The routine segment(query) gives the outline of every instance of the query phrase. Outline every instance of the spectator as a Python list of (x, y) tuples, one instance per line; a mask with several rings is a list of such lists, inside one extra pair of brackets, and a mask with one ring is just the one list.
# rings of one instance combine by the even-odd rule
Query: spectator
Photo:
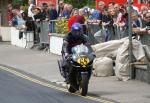
[(59, 1), (58, 14), (59, 18), (60, 17), (63, 15), (64, 5), (65, 5), (64, 0), (59, 0)]
[(90, 13), (89, 19), (92, 20), (98, 20), (100, 15), (99, 11), (94, 9), (92, 9), (91, 8)]
[[(36, 36), (37, 38), (36, 31), (36, 26), (34, 17), (35, 15), (35, 9), (34, 0), (29, 0), (28, 5), (29, 3), (28, 12), (28, 17), (26, 23), (27, 31), (29, 32), (33, 32), (34, 36), (34, 44), (38, 43), (37, 42)], [(33, 45), (33, 47), (34, 47), (34, 46)]]
[(114, 8), (115, 3), (113, 2), (109, 2), (108, 5), (108, 9)]
[(29, 20), (34, 20), (34, 15), (32, 11), (32, 9), (34, 6), (34, 0), (29, 0), (28, 4), (29, 2), (28, 15), (29, 19), (28, 17)]
[(105, 7), (106, 9), (106, 5), (105, 2), (101, 1), (98, 3), (100, 13)]
[(8, 11), (7, 18), (9, 26), (13, 25), (12, 24), (13, 16), (14, 16), (12, 12), (13, 9), (12, 4), (9, 4), (8, 7)]
[(135, 11), (134, 10), (131, 14), (131, 16), (133, 23), (132, 21), (133, 28), (141, 28), (142, 26), (142, 21), (140, 17), (139, 17), (137, 12)]
[(15, 9), (12, 10), (13, 15), (12, 24), (12, 26), (17, 26), (18, 24), (17, 14), (17, 10)]
[(38, 22), (42, 20), (41, 9), (37, 7), (36, 9), (35, 7), (34, 18), (37, 23)]
[[(121, 17), (116, 18), (118, 19), (118, 27), (120, 35), (120, 38), (128, 36), (127, 32), (128, 22), (128, 14), (125, 8), (122, 8), (119, 10), (121, 14)], [(118, 14), (118, 16), (119, 16), (119, 15)]]
[(64, 8), (62, 12), (62, 17), (69, 18), (70, 14), (69, 10), (68, 12), (68, 6), (70, 5), (66, 4), (65, 3)]
[(133, 11), (131, 14), (132, 22), (132, 26), (133, 36), (137, 37), (135, 38), (139, 40), (140, 38), (137, 34), (139, 29), (142, 28), (142, 21), (140, 17), (138, 15), (137, 11)]
[(56, 8), (55, 10), (55, 5), (51, 2), (49, 5), (49, 14), (48, 12), (49, 16), (49, 20), (53, 20), (57, 19), (58, 14), (57, 13)]
[[(84, 23), (82, 24), (85, 24), (85, 20), (84, 11), (83, 10), (85, 9), (82, 8), (80, 9), (79, 10), (79, 16), (84, 17)], [(86, 34), (86, 25), (82, 25), (83, 33)]]
[(71, 16), (68, 21), (68, 29), (70, 32), (72, 24), (77, 23), (84, 24), (85, 23), (85, 19), (83, 15), (79, 15), (79, 10), (78, 9), (74, 9), (71, 14)]
[[(34, 1), (35, 0), (29, 0), (28, 5), (29, 3), (28, 13), (28, 17), (26, 23), (27, 31), (34, 32), (34, 38), (36, 34), (35, 33), (35, 29), (34, 16), (34, 12), (33, 12), (35, 8)], [(35, 41), (35, 38), (34, 39)]]
[(70, 15), (73, 9), (73, 6), (70, 4), (68, 4), (67, 10), (69, 13), (69, 18), (70, 16)]
[(117, 13), (116, 13), (114, 8), (109, 8), (108, 11), (111, 17), (111, 21), (109, 27), (109, 31), (111, 35), (109, 40), (119, 39), (117, 37), (116, 27), (117, 29)]
[(141, 6), (140, 13), (141, 18), (144, 18), (144, 16), (148, 11), (148, 7), (146, 6)]
[(24, 6), (20, 6), (20, 12), (23, 19), (23, 20), (27, 20), (27, 13), (23, 10), (25, 9)]
[[(114, 10), (115, 10), (117, 17), (117, 19), (116, 19), (116, 24), (118, 24), (121, 19), (121, 18), (123, 14), (122, 13), (125, 12), (125, 9), (124, 8), (121, 8), (121, 6), (119, 4), (116, 4), (114, 5)], [(120, 10), (122, 10), (120, 11)], [(121, 11), (123, 11), (121, 12)]]
[(119, 4), (114, 4), (115, 13), (116, 11), (118, 14), (121, 7)]
[(143, 45), (148, 45), (148, 46), (150, 50), (150, 12), (148, 12), (144, 15), (144, 19), (143, 26), (142, 28), (139, 28), (133, 31), (136, 32), (139, 36), (140, 34), (140, 40)]
[[(105, 2), (101, 1), (98, 3), (99, 7), (99, 16), (103, 15), (102, 14), (103, 9), (107, 7), (106, 6)], [(102, 21), (97, 21), (100, 22)]]
[[(40, 43), (40, 38), (39, 38), (41, 31), (40, 25), (40, 21), (42, 21), (42, 17), (41, 10), (39, 7), (36, 7), (34, 11), (34, 17), (36, 29), (35, 40), (37, 41), (34, 43)], [(33, 47), (32, 46), (32, 48), (33, 48)]]
[(84, 14), (82, 7), (80, 10), (79, 8), (79, 15), (83, 16)]
[[(57, 17), (58, 15), (53, 3), (50, 3), (49, 8), (49, 20), (53, 20), (57, 19)], [(50, 21), (50, 26), (49, 24), (50, 29), (50, 33), (53, 33), (54, 31), (55, 21)]]
[(42, 10), (41, 14), (41, 18), (42, 16), (41, 20), (48, 20), (48, 16), (49, 18), (48, 13), (48, 4), (47, 3), (43, 3), (42, 6), (41, 12)]
[(103, 21), (100, 23), (102, 23), (102, 27), (104, 32), (105, 32), (105, 42), (110, 40), (111, 36), (110, 26), (112, 26), (111, 23), (112, 20), (110, 16), (107, 8), (105, 8), (104, 10), (103, 8), (102, 14), (99, 19), (99, 20)]

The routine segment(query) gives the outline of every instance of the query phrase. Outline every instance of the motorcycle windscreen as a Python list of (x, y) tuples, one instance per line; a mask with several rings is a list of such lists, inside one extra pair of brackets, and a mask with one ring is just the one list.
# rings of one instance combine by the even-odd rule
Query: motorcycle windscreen
[(79, 54), (85, 52), (83, 53), (88, 53), (89, 51), (88, 47), (83, 44), (79, 44), (81, 45), (74, 46), (72, 49), (72, 53), (75, 54)]

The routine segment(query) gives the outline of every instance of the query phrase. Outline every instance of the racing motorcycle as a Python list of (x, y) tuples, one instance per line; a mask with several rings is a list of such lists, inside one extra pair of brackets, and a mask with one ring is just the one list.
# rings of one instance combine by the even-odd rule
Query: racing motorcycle
[(72, 54), (70, 55), (69, 56), (66, 61), (67, 61), (67, 66), (64, 71), (65, 71), (66, 75), (64, 76), (63, 68), (61, 67), (60, 62), (58, 62), (59, 66), (59, 68), (60, 72), (63, 77), (68, 79), (67, 88), (69, 92), (74, 93), (77, 91), (80, 91), (80, 93), (82, 96), (86, 96), (88, 91), (88, 87), (89, 81), (90, 78), (92, 73), (92, 69), (93, 61), (95, 57), (94, 52), (93, 54), (92, 49), (83, 44), (79, 44), (81, 45), (77, 45), (72, 48)]

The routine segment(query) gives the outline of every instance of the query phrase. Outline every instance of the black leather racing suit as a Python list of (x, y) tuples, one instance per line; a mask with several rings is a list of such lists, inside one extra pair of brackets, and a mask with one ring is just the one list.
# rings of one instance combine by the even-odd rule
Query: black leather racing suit
[(86, 36), (83, 34), (75, 34), (72, 32), (68, 33), (64, 38), (64, 41), (62, 49), (62, 55), (63, 61), (62, 66), (62, 70), (64, 73), (63, 72), (64, 76), (63, 76), (66, 80), (67, 81), (68, 81), (67, 74), (67, 73), (69, 69), (68, 64), (66, 60), (67, 56), (71, 54), (72, 54), (72, 47), (77, 46), (75, 45), (79, 45), (83, 43), (84, 44), (88, 43), (87, 42)]

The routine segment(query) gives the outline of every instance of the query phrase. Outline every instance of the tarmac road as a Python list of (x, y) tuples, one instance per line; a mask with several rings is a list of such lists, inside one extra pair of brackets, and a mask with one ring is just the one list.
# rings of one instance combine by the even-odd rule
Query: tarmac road
[[(36, 80), (29, 78), (21, 74), (19, 74), (19, 72), (12, 71), (10, 70), (9, 72), (0, 68), (0, 103), (98, 103), (98, 102), (91, 100), (75, 95), (65, 92), (62, 91), (58, 89), (49, 88), (45, 86), (41, 85), (39, 84), (41, 83), (35, 83), (30, 80), (32, 80), (36, 81)], [(25, 79), (23, 78), (21, 77), (25, 77)], [(44, 84), (45, 83), (43, 83), (40, 84)]]

